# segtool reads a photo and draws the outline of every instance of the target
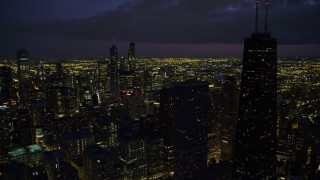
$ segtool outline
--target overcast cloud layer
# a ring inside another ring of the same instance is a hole
[[[54,3],[41,6],[42,3],[32,6],[32,0],[27,6],[34,11],[29,14],[26,19],[22,18],[24,12],[28,13],[26,9],[18,8],[19,13],[14,14],[15,9],[7,9],[3,11],[4,15],[0,22],[4,25],[0,27],[1,36],[8,41],[10,36],[21,37],[22,40],[26,36],[34,36],[34,40],[41,37],[49,36],[64,39],[68,41],[78,40],[110,42],[114,37],[121,42],[151,43],[182,44],[215,44],[219,43],[230,44],[239,44],[243,43],[243,38],[250,35],[254,29],[254,8],[255,4],[253,0],[226,0],[222,1],[204,0],[125,0],[121,1],[117,0],[70,0],[66,1],[58,0]],[[269,19],[269,31],[277,38],[280,44],[320,44],[320,25],[319,21],[320,13],[320,0],[275,0],[270,2]],[[265,7],[264,6],[264,1],[261,1],[259,19],[260,17],[259,30],[263,31]],[[6,6],[12,7],[15,3]],[[9,46],[12,42],[8,42]]]

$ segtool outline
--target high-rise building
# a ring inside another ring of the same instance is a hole
[[[120,161],[117,156],[117,151],[114,149],[109,149],[100,147],[96,145],[97,146],[91,146],[84,150],[83,166],[84,172],[88,179],[103,179],[108,180],[119,179],[123,179],[123,171],[122,167],[123,167],[120,163]]]
[[[30,83],[29,79],[30,75],[30,70],[28,56],[28,51],[24,49],[21,49],[17,51],[17,61],[18,71],[19,89],[19,93],[20,101],[19,99],[20,105],[26,105],[28,100],[28,94],[30,87]]]
[[[16,115],[17,118],[13,126],[15,132],[18,132],[19,136],[17,144],[25,146],[36,143],[35,142],[35,131],[34,126],[31,115],[29,110],[25,108],[22,108],[17,110]]]
[[[132,42],[131,41],[130,46],[128,53],[128,57],[129,61],[132,60],[136,59],[135,58],[135,43]]]
[[[172,84],[172,86],[166,87],[163,88],[160,93],[160,114],[164,114],[166,117],[162,117],[164,134],[165,134],[165,146],[167,158],[167,166],[174,161],[173,166],[174,178],[181,179],[196,179],[198,173],[207,168],[207,155],[208,149],[207,145],[209,109],[209,86],[207,82],[197,81],[187,81],[180,83]],[[171,157],[173,152],[173,157]]]
[[[83,157],[84,149],[94,144],[94,136],[89,130],[85,129],[80,129],[82,130],[72,131],[67,131],[62,135],[61,140],[61,151],[68,160],[71,160],[76,158]]]
[[[1,66],[0,69],[0,104],[6,104],[11,101],[11,95],[13,92],[13,88],[12,77],[11,68],[6,66]]]
[[[144,138],[136,132],[134,131],[130,131],[128,132],[124,132],[126,133],[120,135],[119,156],[119,158],[123,165],[124,169],[124,176],[123,180],[140,180],[147,179],[147,165],[146,150],[146,146]],[[132,129],[135,127],[131,127]]]
[[[259,1],[257,1],[256,26],[256,31],[251,37],[245,38],[243,60],[239,106],[239,114],[237,126],[234,157],[234,179],[275,179],[276,171],[276,157],[277,135],[276,133],[277,125],[277,42],[276,38],[272,38],[269,32],[267,34],[267,22],[264,33],[260,33],[257,28],[258,10]],[[268,8],[268,1],[266,1],[266,15]]]
[[[230,76],[225,79],[223,84],[222,87],[222,96],[221,100],[222,104],[221,109],[222,113],[221,130],[220,132],[221,136],[221,159],[226,160],[231,160],[233,149],[233,145],[235,133],[235,127],[237,120],[238,114],[238,98],[239,92],[237,88],[236,87],[236,79],[232,76]]]
[[[109,89],[108,74],[107,62],[105,61],[99,61],[98,64],[98,89],[100,97],[99,97],[102,104],[105,104],[106,102],[106,93]]]
[[[165,156],[164,152],[163,139],[162,137],[154,135],[149,135],[146,139],[147,168],[147,173],[148,179],[160,179],[165,177],[166,173],[165,174],[164,164]]]
[[[118,133],[119,125],[116,120],[112,119],[105,114],[101,113],[97,113],[93,115],[93,125],[95,137],[96,142],[99,144],[104,144],[106,147],[111,148],[116,147],[118,144]]]
[[[115,45],[113,45],[110,49],[110,89],[115,100],[118,101],[119,101],[120,90],[119,89],[119,75],[118,68],[119,70],[118,63],[118,53],[117,49]]]
[[[21,82],[25,81],[29,78],[30,74],[30,70],[28,56],[28,51],[24,49],[19,49],[17,52],[17,60],[18,72],[18,76],[19,82]]]
[[[173,152],[173,142],[174,120],[173,122],[174,115],[173,117],[174,111],[173,107],[174,101],[174,95],[171,88],[169,87],[167,88],[163,88],[160,92],[160,105],[159,114],[162,128],[163,132],[164,144],[165,164],[165,168],[167,172],[173,172],[173,165],[174,161]]]
[[[0,105],[0,147],[8,147],[12,145],[12,139],[10,138],[13,127],[12,120],[12,114],[9,106],[5,105]],[[0,160],[1,162],[1,157]]]

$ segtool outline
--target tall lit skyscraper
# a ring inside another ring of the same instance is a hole
[[[26,105],[28,97],[29,86],[30,82],[29,80],[30,74],[30,70],[28,56],[28,51],[24,49],[19,49],[17,52],[17,58],[18,74],[19,86],[19,90],[20,104],[22,105]]]
[[[268,1],[266,1],[266,16],[265,33],[258,33],[258,11],[259,1],[257,1],[256,16],[256,32],[252,36],[245,39],[244,48],[240,95],[239,110],[239,117],[237,127],[234,158],[234,179],[275,179],[276,171],[276,156],[277,136],[276,134],[277,122],[277,40],[271,37],[270,33],[267,33],[267,19]]]
[[[24,81],[28,78],[29,78],[30,72],[28,56],[28,51],[24,49],[19,49],[17,52],[17,58],[18,74],[19,82]]]
[[[120,100],[119,99],[120,94],[119,85],[119,75],[118,68],[119,70],[118,63],[118,51],[115,45],[113,45],[110,49],[110,88],[112,92],[112,94],[116,101]]]

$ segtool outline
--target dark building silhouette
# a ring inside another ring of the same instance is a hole
[[[221,101],[222,105],[222,109],[221,134],[221,158],[224,160],[231,160],[231,159],[233,152],[233,148],[235,132],[236,125],[238,114],[238,101],[239,91],[237,87],[236,89],[237,82],[236,84],[236,79],[232,76],[228,76],[225,80],[222,86],[222,96]]]
[[[22,109],[18,109],[16,113],[17,120],[14,122],[13,123],[13,130],[19,134],[19,136],[17,144],[25,146],[36,143],[35,142],[35,131],[32,120],[31,115],[28,109],[24,108],[20,108]]]
[[[245,38],[243,60],[239,106],[239,115],[237,127],[234,158],[234,179],[275,179],[276,171],[276,157],[277,135],[276,133],[277,123],[277,40],[267,33],[267,23],[263,34],[257,31],[257,21],[256,23],[256,31],[251,37]],[[259,1],[257,1],[257,13],[256,22],[258,18],[258,5]],[[268,1],[265,6],[268,7]]]
[[[130,47],[128,53],[128,57],[129,61],[135,59],[135,43],[131,42],[130,45]]]
[[[6,66],[1,66],[0,69],[0,104],[2,104],[7,103],[11,101],[11,96],[14,91],[13,87],[12,78],[11,68]]]
[[[123,165],[124,179],[129,179],[136,180],[147,179],[147,166],[146,147],[146,143],[144,137],[143,137],[135,130],[130,130],[130,131],[122,133],[119,138],[120,144],[118,148],[119,155],[119,159],[120,159]],[[138,128],[134,125],[129,128],[131,129],[135,129]]]
[[[120,92],[119,87],[119,74],[118,69],[119,71],[118,62],[118,51],[115,45],[113,45],[110,49],[110,89],[112,92],[113,98],[118,101],[119,99]]]
[[[160,93],[160,113],[167,117],[162,117],[164,134],[165,136],[164,142],[167,157],[167,167],[169,164],[169,171],[172,161],[173,163],[174,178],[181,179],[195,179],[200,171],[206,169],[207,165],[207,155],[208,149],[207,145],[208,127],[209,93],[208,83],[200,81],[185,81],[187,82],[173,84],[172,86],[166,87],[163,88]]]
[[[113,149],[103,148],[96,145],[95,146],[91,146],[85,149],[84,154],[84,160],[83,167],[85,175],[90,179],[101,179],[108,180],[119,179],[123,179],[123,167],[119,160],[117,156],[117,151]]]
[[[146,148],[147,168],[147,173],[148,179],[160,179],[164,177],[166,175],[164,167],[164,162],[165,156],[164,152],[163,139],[161,136],[157,135],[153,135],[149,134],[146,139]]]

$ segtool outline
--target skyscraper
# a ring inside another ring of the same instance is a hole
[[[128,53],[128,57],[129,61],[135,59],[135,43],[131,42],[130,45],[130,47]]]
[[[208,153],[207,140],[208,132],[207,130],[208,126],[209,94],[208,82],[196,81],[185,81],[187,82],[177,83],[171,86],[163,88],[160,93],[160,113],[166,117],[162,119],[164,126],[165,142],[165,146],[167,158],[167,162],[172,163],[172,149],[174,158],[173,162],[174,178],[181,179],[196,179],[198,173],[207,167],[207,151]]]
[[[20,105],[26,105],[28,100],[28,94],[30,87],[30,83],[29,79],[30,75],[30,70],[28,56],[28,51],[24,49],[19,49],[17,52],[17,61],[18,71],[19,89],[19,95],[20,99],[19,101]]]
[[[266,23],[264,33],[258,32],[258,11],[259,1],[257,1],[256,16],[256,30],[251,37],[245,38],[243,60],[239,106],[239,113],[236,136],[234,159],[234,179],[275,179],[276,171],[276,155],[277,137],[276,133],[277,123],[277,108],[276,104],[277,98],[277,40],[271,37],[270,33],[267,33],[267,19],[268,1],[266,1]]]
[[[11,101],[11,95],[13,92],[14,91],[13,88],[11,68],[6,66],[0,66],[0,104],[2,104],[7,103]]]
[[[110,49],[110,88],[112,92],[112,94],[116,101],[120,100],[119,99],[120,92],[119,87],[119,75],[118,68],[119,70],[118,63],[118,53],[117,49],[115,45],[113,45]]]
[[[22,82],[29,78],[30,72],[28,56],[28,51],[24,49],[19,49],[17,52],[17,60],[18,72],[18,76],[19,82]]]
[[[232,76],[228,76],[225,80],[222,86],[222,96],[221,100],[222,104],[222,109],[221,134],[221,159],[226,160],[231,160],[231,157],[233,152],[233,148],[232,148],[234,140],[235,131],[235,127],[237,120],[238,114],[238,101],[239,91],[236,87],[236,79]]]

